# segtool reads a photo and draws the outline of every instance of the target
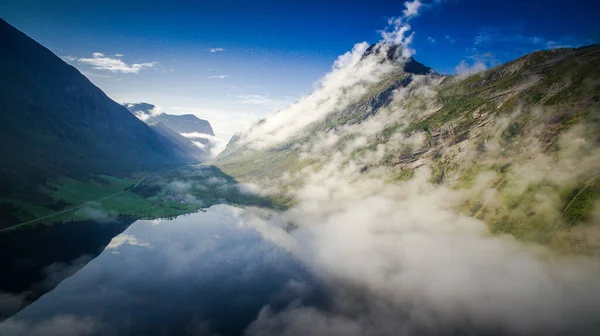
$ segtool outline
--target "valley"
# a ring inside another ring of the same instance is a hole
[[[447,1],[421,0],[338,4],[334,2],[175,2],[166,4],[123,2],[118,5],[92,2],[0,3],[0,203],[0,336],[244,335],[425,336],[598,336],[600,329],[600,51],[594,5],[589,3]]]
[[[233,178],[221,172],[218,168],[209,166],[184,166],[167,172],[146,174],[140,173],[130,177],[96,176],[87,180],[77,180],[65,178],[49,182],[48,185],[39,189],[48,201],[44,206],[22,202],[3,202],[2,206],[13,211],[4,213],[18,219],[21,223],[0,230],[0,232],[19,228],[21,229],[37,225],[60,225],[61,223],[86,220],[108,221],[116,219],[148,219],[169,218],[184,214],[195,212],[215,204],[223,203],[248,206],[256,205],[281,208],[267,198],[263,198],[243,189]]]

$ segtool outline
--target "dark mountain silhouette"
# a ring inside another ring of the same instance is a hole
[[[81,177],[91,174],[123,174],[140,170],[153,171],[197,161],[197,159],[171,147],[171,141],[165,139],[131,114],[127,109],[111,99],[77,70],[66,63],[50,51],[0,18],[0,44],[3,50],[0,56],[0,147],[0,196],[9,195],[13,198],[28,195],[35,185],[42,184],[47,178],[58,175]]]

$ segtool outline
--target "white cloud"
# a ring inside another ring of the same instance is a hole
[[[170,183],[165,187],[169,190],[169,191],[177,193],[184,193],[190,191],[193,187],[192,183],[191,182],[183,181],[174,181]]]
[[[227,185],[228,183],[229,182],[225,179],[220,177],[215,176],[211,176],[213,177],[209,177],[206,181],[206,184],[215,186],[216,185]]]
[[[437,41],[435,39],[430,36],[427,37],[428,41],[431,41],[429,42],[434,43]]]
[[[226,49],[220,48],[211,48],[209,51],[212,53],[221,52],[225,50]]]
[[[240,193],[248,195],[259,195],[262,189],[259,185],[252,183],[238,183],[240,184],[236,184],[236,187]]]
[[[146,111],[142,110],[134,110],[132,111],[134,115],[138,118],[143,121],[145,121],[151,118],[159,115],[163,113],[162,109],[158,106],[153,106],[155,107],[151,109]],[[130,109],[134,105],[130,103],[131,104],[127,104]]]
[[[195,145],[204,150],[208,152],[211,157],[215,157],[224,150],[228,142],[219,137],[197,132],[191,132],[189,133],[180,133],[185,137],[190,138]],[[195,139],[200,138],[208,140],[209,144],[204,144],[198,141],[194,140]]]
[[[455,41],[450,35],[446,34],[444,37],[446,41],[450,42],[451,43],[455,43]]]
[[[227,75],[214,75],[206,77],[208,79],[224,79],[230,77]]]
[[[418,16],[420,8],[423,6],[420,0],[413,0],[412,2],[408,1],[404,3],[406,9],[403,11],[403,15],[400,17],[393,17],[388,20],[388,27],[382,31],[379,32],[384,42],[401,45],[402,47],[402,56],[407,58],[413,55],[415,51],[411,46],[412,41],[414,36],[414,32],[410,33],[411,27],[408,23],[412,18]]]
[[[402,46],[402,56],[406,58],[411,56],[416,52],[410,46],[412,42],[414,36],[414,32],[409,34],[407,33],[410,31],[411,27],[402,16],[396,18],[390,18],[388,21],[388,27],[384,30],[380,32],[383,42],[400,45]]]
[[[462,79],[474,74],[487,70],[487,67],[485,63],[481,61],[476,61],[472,64],[470,65],[464,60],[463,60],[455,67],[456,75],[457,73],[459,79]]]
[[[355,45],[351,51],[339,56],[333,66],[332,70],[321,79],[313,93],[302,98],[297,102],[265,119],[263,123],[254,126],[243,133],[240,140],[244,143],[248,143],[257,148],[267,147],[276,144],[293,136],[305,126],[322,118],[336,109],[341,109],[351,103],[367,90],[368,85],[377,81],[383,76],[394,69],[394,65],[385,57],[386,51],[390,46],[386,44],[382,45],[383,51],[371,54],[367,57],[363,57],[370,44],[364,42]],[[241,96],[247,103],[254,103],[269,104],[271,100],[253,95]]]
[[[112,58],[103,54],[95,51],[92,55],[92,58],[79,58],[77,61],[80,63],[91,65],[95,69],[100,70],[104,70],[113,72],[130,73],[138,73],[142,70],[150,68],[155,66],[158,62],[135,63],[130,65],[118,58]]]
[[[125,55],[121,54],[118,53],[113,55],[116,57],[122,57]]]
[[[203,133],[195,132],[190,132],[188,133],[181,133],[181,135],[182,135],[189,138],[203,138],[210,139],[211,136],[207,134]]]
[[[197,146],[199,148],[203,150],[206,150],[207,145],[195,140],[191,140],[193,144]]]
[[[415,0],[411,2],[407,1],[405,4],[406,9],[403,11],[404,17],[408,18],[412,17],[417,16],[419,12],[419,8],[420,8],[422,4],[419,0]]]

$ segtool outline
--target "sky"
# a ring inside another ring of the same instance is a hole
[[[536,50],[587,45],[600,41],[600,2],[587,0],[558,1],[490,0],[412,0],[408,2],[393,0],[299,1],[293,0],[207,1],[137,1],[90,0],[86,1],[4,0],[0,5],[1,17],[76,67],[117,102],[146,102],[159,106],[162,111],[175,114],[193,113],[211,122],[217,135],[225,141],[235,132],[257,120],[287,106],[313,90],[321,77],[329,71],[337,58],[361,42],[376,43],[382,40],[382,30],[387,30],[393,18],[402,16],[411,28],[405,36],[413,36],[407,44],[414,58],[441,73],[448,74],[492,67]]]

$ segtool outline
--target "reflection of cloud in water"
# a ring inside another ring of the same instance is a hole
[[[107,245],[106,249],[115,249],[119,247],[124,244],[126,244],[136,246],[148,247],[151,245],[148,243],[140,240],[135,237],[135,236],[127,234],[122,234],[112,239],[108,246]],[[156,225],[152,222],[151,223],[152,225]]]
[[[196,331],[240,334],[250,322],[254,320],[265,304],[280,310],[293,300],[310,301],[314,280],[289,252],[262,237],[277,237],[277,227],[265,228],[267,224],[247,211],[223,205],[210,207],[208,212],[179,217],[171,221],[163,220],[160,226],[153,221],[138,221],[114,239],[105,251],[76,274],[63,282],[54,290],[0,326],[0,335],[9,325],[35,326],[60,316],[72,316],[78,320],[91,319],[102,322],[95,334],[106,335],[121,334],[190,334]]]

